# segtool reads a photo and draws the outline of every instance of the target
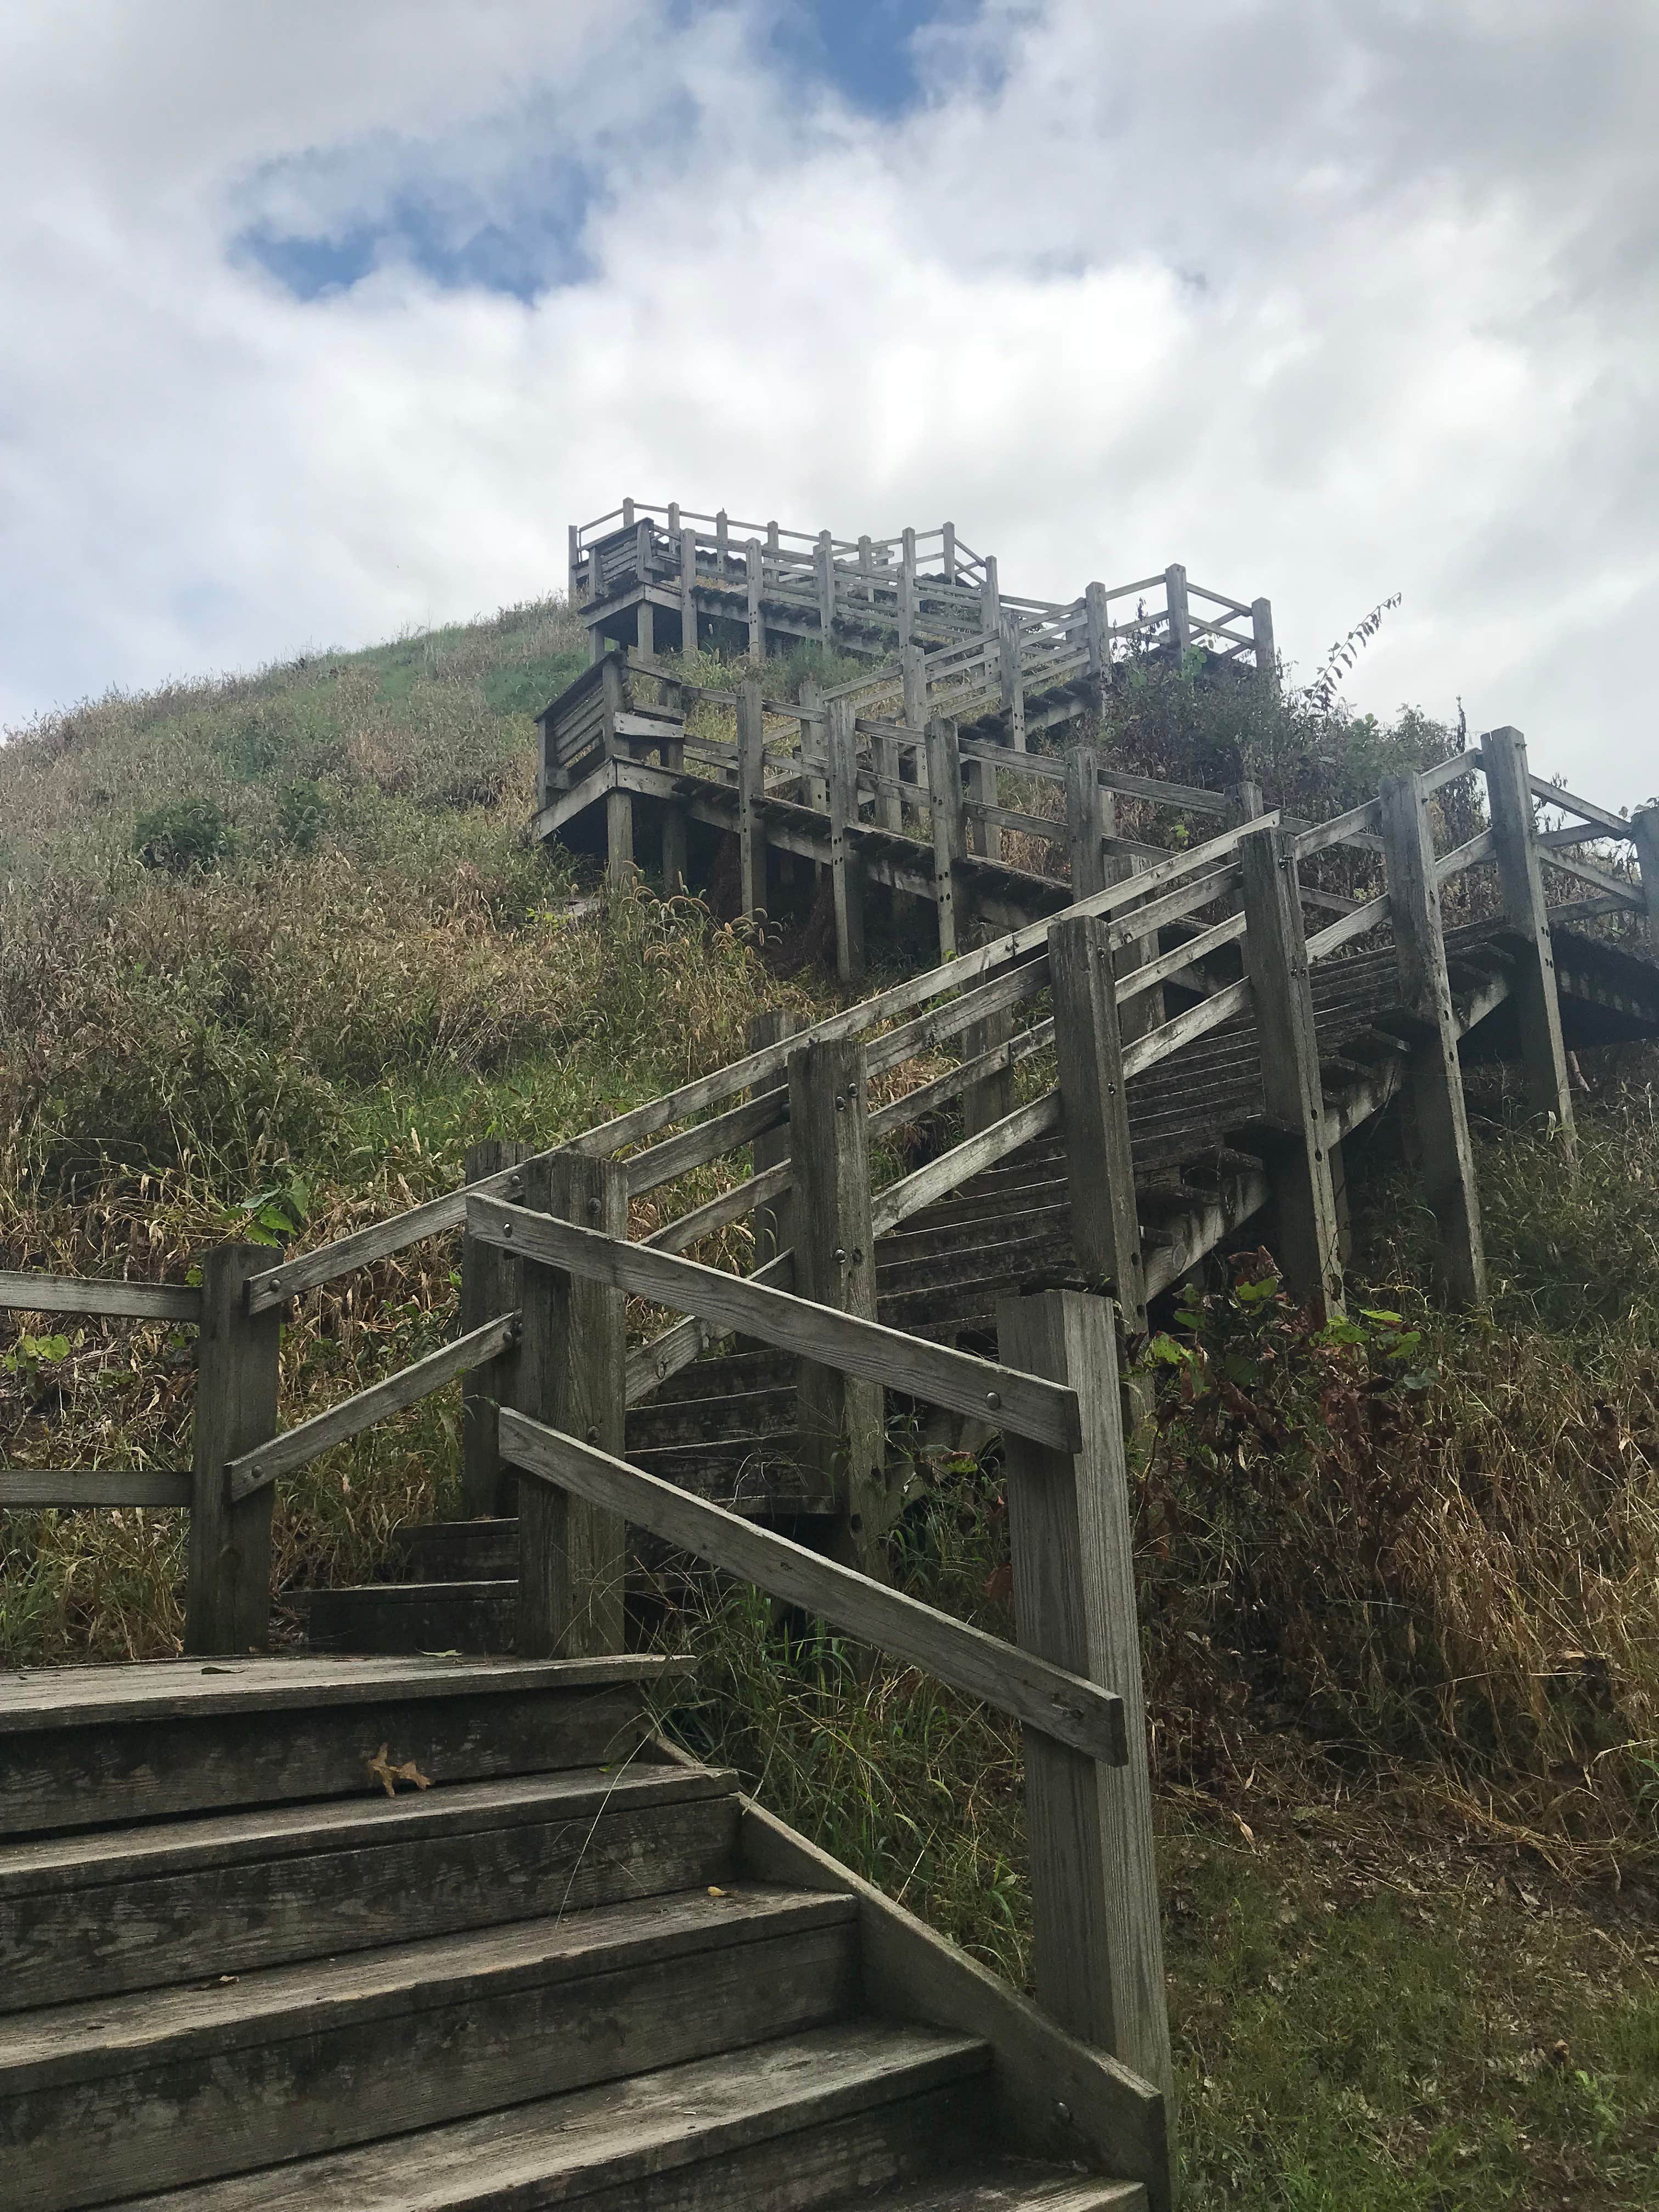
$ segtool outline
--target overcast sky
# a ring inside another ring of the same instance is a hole
[[[1659,791],[1659,9],[1644,0],[1196,0],[1178,8],[1055,0],[11,0],[0,28],[0,724],[94,694],[461,618],[563,584],[566,526],[633,495],[852,536],[951,520],[1017,592],[1059,598],[1184,561],[1195,581],[1273,600],[1279,643],[1303,678],[1378,599],[1404,595],[1348,686],[1358,705],[1520,725],[1539,768],[1613,803]]]

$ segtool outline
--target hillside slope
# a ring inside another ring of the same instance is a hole
[[[1581,1889],[1528,1953],[1507,1892],[1471,1919],[1468,1881],[1508,1868],[1521,1898],[1610,1868],[1638,1893],[1659,1837],[1659,1140],[1650,1059],[1589,1067],[1577,1180],[1551,1141],[1518,1127],[1499,1073],[1474,1095],[1494,1296],[1486,1311],[1451,1322],[1427,1301],[1426,1240],[1390,1122],[1352,1162],[1359,1204],[1352,1323],[1315,1333],[1278,1292],[1266,1255],[1243,1252],[1165,1313],[1151,1349],[1160,1419],[1139,1482],[1139,1556],[1197,2203],[1462,2205],[1574,2203],[1651,2202],[1659,2039],[1645,1923],[1585,1921]],[[204,1244],[235,1235],[312,1243],[457,1182],[468,1142],[494,1133],[548,1144],[741,1052],[750,1016],[769,1003],[822,1012],[832,994],[799,945],[762,951],[700,902],[637,896],[578,919],[579,864],[528,848],[534,710],[581,665],[580,628],[549,601],[463,628],[55,715],[0,748],[0,1266],[178,1275]],[[775,1624],[768,1608],[710,1594],[689,1736],[766,1783],[768,1802],[995,1964],[1020,1974],[1027,1936],[1018,1742],[959,1698]],[[0,1660],[155,1656],[178,1649],[182,1543],[175,1515],[0,1515]],[[136,1323],[33,1334],[0,1316],[0,1455],[18,1464],[175,1463],[188,1451],[189,1342]],[[1212,786],[1251,771],[1300,812],[1328,814],[1450,749],[1449,733],[1412,714],[1390,726],[1232,703],[1175,679],[1126,691],[1110,739],[1133,766]],[[398,1526],[441,1512],[455,1455],[454,1403],[442,1396],[317,1462],[279,1496],[278,1625],[296,1589],[373,1574]],[[453,1326],[455,1249],[426,1246],[303,1308],[284,1345],[285,1424],[416,1356]],[[997,1464],[920,1460],[895,1571],[953,1610],[1006,1632],[1006,1540]],[[1534,2069],[1530,2022],[1556,1976],[1571,1981],[1559,2032],[1594,2060],[1588,2087]],[[1631,2177],[1626,2193],[1584,2193],[1582,2148],[1601,2130]],[[1294,2032],[1258,1984],[1296,1974],[1318,1999]],[[1613,1944],[1629,1988],[1598,1988],[1584,1965]],[[1318,1932],[1331,1899],[1357,1906],[1346,1948]],[[1398,1853],[1370,1836],[1381,1807],[1399,1830]],[[1481,1980],[1488,1945],[1505,1951],[1504,1984]],[[1227,2177],[1248,2172],[1277,2192],[1243,2197]],[[1431,1903],[1390,1919],[1403,1884]]]

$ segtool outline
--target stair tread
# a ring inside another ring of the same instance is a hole
[[[212,1717],[237,1712],[289,1711],[400,1700],[632,1683],[675,1669],[678,1662],[641,1654],[579,1660],[528,1660],[416,1656],[341,1657],[298,1655],[276,1658],[158,1661],[111,1666],[27,1670],[9,1678],[0,1709],[0,1734],[178,1718]]]
[[[193,1815],[118,1829],[0,1843],[0,1899],[57,1888],[89,1887],[203,1869],[402,1842],[415,1838],[489,1830],[545,1818],[578,1818],[631,1805],[676,1804],[733,1793],[738,1784],[731,1771],[675,1764],[614,1769],[584,1767],[496,1781],[465,1782],[388,1798],[376,1784],[365,1797],[259,1808],[228,1814]]]
[[[578,2203],[594,2190],[644,2182],[651,2176],[985,2070],[990,2055],[977,2040],[929,2027],[863,2019],[546,2098],[353,2148],[127,2202],[125,2212],[462,2212],[469,2205],[507,2202],[526,2207]]]
[[[567,1919],[547,1917],[302,1963],[257,1969],[225,1982],[195,1983],[99,2000],[82,2000],[0,2021],[0,2094],[96,2077],[111,2070],[222,2055],[234,2049],[305,2036],[319,2027],[467,2002],[488,1991],[579,1979],[684,1954],[848,1922],[857,1909],[852,1897],[744,1883],[726,1889],[688,1891],[587,1909]]]

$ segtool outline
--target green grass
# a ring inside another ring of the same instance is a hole
[[[1442,1835],[1390,1833],[1386,1807],[1315,1809],[1249,1844],[1191,1819],[1170,1821],[1164,1840],[1172,2010],[1181,2068],[1183,2159],[1189,2208],[1243,2206],[1310,2212],[1490,2212],[1498,2207],[1638,2212],[1659,2200],[1659,1957],[1650,1897],[1636,1911],[1567,1895],[1535,1870],[1449,1857]]]

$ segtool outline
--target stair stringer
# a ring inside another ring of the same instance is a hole
[[[1020,1993],[751,1800],[742,1797],[738,1853],[744,1872],[757,1881],[854,1897],[857,1905],[862,2000],[872,2014],[951,2029],[988,2044],[995,2055],[991,2083],[997,2134],[1030,2157],[1070,2164],[1145,2186],[1151,2212],[1172,2212],[1175,2197],[1168,2110],[1160,2091],[1115,2060],[1065,2033]],[[659,1739],[659,1752],[678,1761],[685,1755]]]

